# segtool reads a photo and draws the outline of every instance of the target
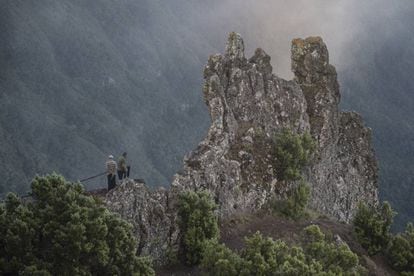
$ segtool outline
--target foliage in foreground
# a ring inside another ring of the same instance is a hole
[[[382,206],[376,207],[367,206],[362,203],[360,205],[354,219],[354,230],[362,246],[367,249],[369,254],[373,255],[374,254],[381,253],[387,256],[392,267],[403,275],[412,276],[414,275],[414,227],[412,223],[408,223],[405,232],[394,235],[389,231],[391,227],[395,213],[388,202],[384,202]]]
[[[301,179],[301,171],[304,166],[308,164],[311,156],[315,149],[315,143],[310,134],[306,133],[302,135],[293,133],[289,130],[285,130],[274,137],[274,159],[273,166],[275,169],[276,175],[279,180],[292,181]]]
[[[220,244],[216,240],[208,241],[206,247],[201,265],[210,275],[234,276],[239,275],[360,275],[365,273],[365,270],[359,263],[357,255],[352,252],[346,244],[336,244],[327,240],[325,236],[320,230],[318,226],[313,225],[304,229],[303,234],[303,240],[301,246],[290,246],[282,241],[263,237],[259,232],[245,240],[245,247],[239,254]]]
[[[384,202],[381,206],[376,207],[372,206],[368,206],[364,203],[360,203],[353,222],[355,232],[359,242],[363,247],[367,249],[369,254],[372,255],[376,254],[384,250],[388,247],[391,237],[390,229],[393,221],[393,218],[395,214],[388,202]]]
[[[4,203],[0,205],[0,267],[3,274],[8,273],[18,275],[154,275],[150,259],[136,256],[136,242],[133,237],[131,225],[106,209],[102,204],[92,197],[85,195],[82,185],[69,183],[61,176],[55,174],[44,177],[36,177],[32,184],[32,202],[24,203],[15,194],[9,194]]]
[[[202,257],[205,241],[213,239],[217,239],[219,234],[217,217],[214,212],[217,208],[217,206],[212,199],[209,193],[205,191],[198,192],[188,191],[183,193],[179,197],[178,208],[179,224],[182,235],[182,248],[185,259],[186,262],[191,265],[199,263]]]
[[[404,275],[414,275],[414,227],[412,223],[408,223],[405,232],[396,235],[392,237],[389,248],[387,254],[393,267]]]

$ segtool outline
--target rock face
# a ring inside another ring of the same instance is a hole
[[[306,99],[311,134],[318,143],[319,149],[307,173],[308,181],[312,186],[312,206],[321,212],[332,215],[343,221],[347,222],[351,219],[357,204],[362,201],[374,204],[378,200],[377,177],[377,165],[371,142],[371,130],[363,126],[362,118],[357,114],[352,112],[340,112],[338,106],[340,99],[339,87],[335,68],[329,64],[329,57],[327,48],[320,37],[311,37],[304,40],[295,38],[292,43],[292,69],[295,75],[295,80],[300,86]]]
[[[176,212],[173,200],[177,197],[169,198],[174,194],[171,192],[162,188],[155,190],[150,190],[145,184],[138,181],[128,179],[115,189],[108,192],[104,201],[110,210],[118,213],[133,225],[135,236],[138,242],[137,250],[140,255],[149,255],[159,264],[165,263],[169,251],[176,249],[178,245],[178,229],[176,223]]]
[[[206,138],[200,144],[197,149],[185,157],[184,172],[176,177],[172,184],[174,188],[189,189],[207,189],[213,192],[220,207],[220,213],[225,216],[235,212],[256,210],[262,206],[269,198],[274,196],[275,192],[279,194],[283,193],[287,187],[281,186],[274,175],[268,149],[270,145],[269,141],[274,134],[283,129],[288,128],[299,133],[309,131],[309,118],[306,111],[307,107],[305,98],[299,85],[293,81],[286,81],[273,75],[269,56],[261,49],[257,49],[253,57],[249,60],[245,59],[243,42],[238,34],[232,33],[229,38],[225,56],[215,55],[210,58],[204,72],[205,81],[204,88],[204,97],[210,111],[212,124]]]
[[[310,165],[304,170],[305,178],[312,188],[311,206],[320,212],[333,216],[342,221],[349,222],[359,201],[377,204],[377,165],[371,145],[371,134],[369,129],[363,126],[360,116],[351,112],[340,112],[338,108],[340,97],[335,68],[330,64],[326,46],[320,38],[295,39],[292,44],[292,69],[295,74],[295,80],[287,81],[273,75],[269,56],[261,49],[257,49],[253,57],[248,60],[244,54],[244,43],[239,34],[230,33],[225,54],[211,56],[204,71],[205,84],[203,89],[205,101],[209,109],[212,123],[206,138],[184,158],[184,167],[181,173],[176,175],[170,190],[159,190],[151,192],[142,184],[129,181],[109,193],[106,199],[108,206],[133,223],[139,243],[139,251],[152,256],[159,262],[165,262],[167,251],[177,249],[179,236],[176,221],[175,203],[178,193],[184,190],[209,190],[219,205],[219,213],[222,218],[238,212],[251,212],[260,208],[272,197],[283,198],[294,184],[279,180],[275,175],[270,152],[274,135],[287,128],[296,133],[310,132],[317,143],[317,150]]]
[[[262,49],[258,49],[250,60],[245,59],[243,42],[238,34],[231,33],[224,56],[216,55],[211,57],[205,69],[204,97],[210,111],[212,124],[205,140],[200,143],[199,147],[185,158],[184,173],[176,177],[172,185],[184,189],[208,189],[214,193],[219,204],[221,214],[225,216],[235,212],[258,209],[274,194],[282,197],[292,184],[280,182],[273,173],[271,159],[268,155],[271,137],[286,128],[298,133],[309,132],[317,142],[318,149],[307,171],[307,179],[313,189],[311,205],[316,209],[344,221],[349,221],[358,202],[362,200],[373,203],[377,201],[377,165],[371,145],[370,129],[364,127],[361,119],[357,114],[340,112],[338,106],[340,99],[339,88],[335,69],[330,63],[327,49],[321,38],[295,39],[292,44],[292,69],[295,74],[295,81],[286,81],[273,75],[269,57]]]

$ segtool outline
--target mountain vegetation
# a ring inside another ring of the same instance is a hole
[[[216,206],[210,195],[206,192],[186,192],[181,194],[179,200],[179,216],[182,235],[182,245],[185,256],[185,262],[189,265],[195,265],[200,264],[201,268],[210,275],[220,275],[224,276],[239,275],[294,275],[360,275],[366,273],[366,269],[361,266],[357,255],[350,250],[346,243],[335,243],[332,238],[327,238],[317,225],[310,225],[303,230],[300,244],[290,245],[281,240],[274,240],[257,233],[245,239],[245,247],[240,252],[234,251],[219,242],[218,227],[218,219],[215,213]]]
[[[360,242],[368,251],[372,255],[376,254],[386,249],[390,241],[391,237],[390,229],[393,222],[393,218],[395,214],[388,202],[384,202],[380,207],[368,206],[363,203],[360,203],[353,222],[356,234]]]
[[[308,132],[302,135],[296,134],[289,130],[286,129],[274,137],[274,167],[276,171],[276,176],[281,180],[292,181],[302,179],[302,168],[309,163],[311,156],[315,149],[315,142]]]
[[[110,275],[117,274],[140,275],[155,275],[149,258],[136,256],[137,241],[133,237],[131,225],[106,209],[99,198],[87,195],[82,185],[68,182],[61,176],[55,174],[33,179],[31,197],[20,198],[10,193],[0,207],[0,262],[1,272],[8,274],[64,275],[68,274],[85,275]],[[245,246],[240,249],[231,249],[220,242],[219,233],[222,229],[214,200],[207,191],[184,191],[179,196],[177,208],[181,238],[179,260],[190,266],[199,266],[201,270],[209,275],[273,275],[277,273],[281,275],[367,275],[368,271],[360,255],[352,251],[346,242],[326,231],[322,232],[319,226],[311,224],[303,228],[299,237],[292,240],[274,239],[258,232],[245,238]],[[355,233],[361,245],[366,248],[369,254],[382,254],[386,256],[393,267],[404,275],[412,275],[413,271],[414,226],[408,224],[405,232],[393,235],[390,230],[394,213],[387,202],[378,207],[360,205],[353,224]],[[301,217],[294,216],[296,223],[300,224]],[[295,209],[295,205],[289,204],[285,207]]]
[[[303,240],[302,244],[290,246],[283,241],[263,237],[259,232],[245,239],[245,246],[240,253],[234,252],[216,241],[211,241],[207,243],[202,263],[202,267],[212,275],[290,275],[359,275],[365,272],[365,269],[359,265],[358,256],[350,250],[346,244],[335,244],[334,242],[327,240],[317,225],[311,225],[303,230]]]
[[[182,235],[182,249],[185,260],[187,264],[194,265],[199,263],[201,259],[206,241],[216,239],[219,237],[218,219],[215,213],[217,206],[212,199],[210,194],[206,192],[195,192],[189,191],[180,195],[178,207],[179,224]]]
[[[380,253],[387,256],[389,262],[393,268],[401,273],[401,275],[414,275],[414,228],[411,222],[407,224],[405,232],[395,234],[390,231],[395,213],[388,202],[384,202],[381,206],[367,206],[363,203],[360,204],[353,223],[354,230],[360,244],[367,249],[369,254],[374,255]]]
[[[289,191],[287,199],[283,201],[283,206],[280,211],[283,214],[290,218],[297,219],[302,217],[306,215],[306,208],[309,200],[310,194],[310,187],[304,181],[300,181],[298,185]]]
[[[276,200],[272,202],[274,210],[284,215],[294,219],[298,219],[306,215],[306,209],[310,195],[310,188],[303,178],[302,171],[305,166],[308,165],[314,152],[316,147],[314,139],[310,135],[309,133],[299,134],[294,134],[291,130],[285,129],[276,135],[275,135],[273,143],[274,146],[272,156],[274,156],[273,168],[275,169],[276,175],[281,181],[297,181],[298,183],[291,188],[288,192],[287,198],[283,200]]]
[[[143,275],[154,275],[151,262],[148,258],[136,256],[136,249],[137,243],[133,235],[131,225],[115,214],[108,211],[100,200],[87,195],[80,184],[72,184],[68,182],[61,176],[55,174],[42,177],[36,177],[32,184],[31,198],[22,199],[11,193],[7,197],[4,203],[0,204],[0,271],[2,275]]]
[[[414,275],[414,227],[412,223],[408,223],[405,232],[393,236],[390,242],[387,253],[391,263],[394,268],[402,273],[402,275]]]

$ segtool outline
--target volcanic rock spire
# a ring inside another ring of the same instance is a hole
[[[219,207],[219,215],[224,218],[236,213],[254,212],[263,207],[269,200],[286,198],[286,193],[297,184],[293,181],[285,181],[277,178],[271,154],[275,135],[286,129],[299,134],[310,132],[317,142],[317,149],[309,166],[304,169],[304,177],[311,187],[310,205],[313,209],[346,222],[351,220],[359,202],[374,204],[378,202],[377,177],[377,165],[371,142],[371,131],[364,126],[360,116],[352,112],[340,112],[338,107],[340,96],[335,68],[330,63],[327,49],[321,38],[295,39],[292,44],[292,68],[296,78],[290,82],[273,75],[269,56],[261,49],[257,49],[251,59],[245,59],[244,42],[239,34],[230,33],[224,56],[217,54],[210,57],[204,71],[205,82],[203,88],[204,100],[210,111],[211,125],[205,138],[196,149],[185,156],[182,172],[176,175],[169,190],[150,191],[141,183],[127,182],[109,193],[106,200],[109,207],[133,223],[141,252],[152,255],[158,263],[163,263],[166,259],[165,253],[180,244],[176,216],[176,204],[179,193],[185,190],[207,190],[213,195]]]

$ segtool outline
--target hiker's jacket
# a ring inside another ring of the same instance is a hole
[[[125,172],[127,171],[126,158],[124,156],[120,156],[122,157],[119,157],[118,162],[118,169],[121,171]]]
[[[110,174],[115,174],[117,169],[117,166],[115,161],[113,160],[108,160],[106,163],[106,168],[108,176]]]

